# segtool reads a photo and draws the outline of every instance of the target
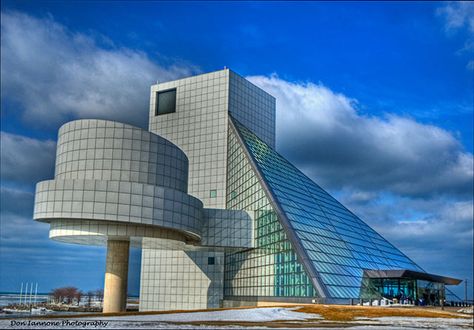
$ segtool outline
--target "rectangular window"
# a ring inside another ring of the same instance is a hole
[[[216,198],[217,196],[217,190],[210,190],[210,198]]]
[[[215,263],[215,257],[208,257],[208,265],[214,265]]]
[[[172,90],[161,91],[156,93],[156,100],[155,115],[160,115],[165,114],[172,113],[176,111],[176,89],[170,89]]]

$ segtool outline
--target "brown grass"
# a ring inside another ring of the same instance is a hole
[[[349,321],[353,320],[357,317],[369,318],[386,317],[392,317],[396,316],[403,317],[415,317],[438,318],[459,318],[464,316],[450,312],[432,309],[420,308],[413,307],[409,308],[378,307],[372,306],[351,306],[329,305],[307,305],[297,310],[299,312],[312,313],[321,315],[325,320],[332,321]]]
[[[291,307],[296,308],[295,311],[320,315],[324,320],[309,319],[306,321],[283,321],[261,322],[237,322],[219,321],[197,322],[185,322],[186,324],[195,325],[205,325],[222,326],[226,325],[243,326],[265,326],[273,328],[295,328],[316,326],[333,327],[349,326],[351,323],[343,323],[353,321],[356,317],[365,318],[390,317],[396,316],[405,317],[449,318],[462,318],[466,316],[452,312],[439,310],[432,308],[421,308],[417,307],[405,308],[366,306],[328,305],[306,304],[283,304],[279,307]],[[100,317],[114,316],[137,315],[149,315],[179,313],[206,312],[223,310],[238,309],[261,308],[266,306],[247,306],[246,307],[191,310],[181,310],[165,311],[135,312],[109,313],[105,314],[99,313],[94,313],[71,315],[48,315],[40,317],[36,316],[35,318],[67,318]]]
[[[306,329],[314,327],[317,328],[332,328],[336,327],[339,329],[342,327],[350,327],[354,324],[335,322],[325,322],[323,323],[319,320],[314,321],[308,320],[310,321],[277,321],[259,322],[251,321],[247,322],[241,321],[210,321],[188,322],[169,322],[178,325],[184,324],[184,325],[207,326],[219,327],[230,326],[246,328],[249,327],[258,327],[279,328],[283,328],[287,329],[294,328],[304,328]]]

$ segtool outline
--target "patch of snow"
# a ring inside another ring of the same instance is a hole
[[[470,307],[463,308],[457,311],[459,313],[470,314],[474,314],[474,310],[472,306]]]
[[[244,309],[228,310],[204,312],[175,313],[171,314],[141,315],[120,316],[108,317],[105,320],[112,321],[133,321],[156,322],[188,322],[211,321],[258,322],[264,322],[282,320],[294,321],[312,319],[321,319],[321,315],[296,312],[288,308],[273,307],[271,308],[264,308]],[[88,320],[105,319],[106,318],[87,318]]]
[[[29,324],[28,321],[35,322],[52,322],[53,319],[47,320],[36,320],[32,319],[28,320],[24,319],[6,320],[0,320],[0,329],[128,329],[195,329],[199,328],[204,329],[220,329],[223,327],[214,327],[206,326],[201,328],[194,325],[178,324],[173,324],[162,322],[144,322],[138,321],[126,322],[118,321],[112,322],[106,321],[106,318],[102,319],[102,325],[88,325],[83,322],[86,322],[82,319],[54,319],[57,323],[49,323],[46,325],[37,325],[37,323],[33,323]],[[61,323],[66,320],[71,323],[65,325]],[[14,322],[26,322],[22,324]],[[77,320],[77,324],[73,322]]]
[[[80,325],[89,322],[101,322],[102,326],[97,328],[116,329],[235,329],[247,328],[252,329],[266,329],[264,324],[259,326],[251,325],[247,327],[238,326],[230,322],[254,322],[287,321],[293,323],[298,327],[305,324],[305,322],[311,319],[317,322],[321,322],[321,329],[325,328],[325,321],[320,315],[308,313],[297,312],[296,308],[269,307],[265,308],[256,308],[213,311],[147,315],[129,315],[109,317],[98,315],[94,317],[67,319],[68,318],[35,320],[36,321],[60,321],[78,322],[78,325],[58,326],[50,326],[51,329],[67,329],[94,328]],[[360,317],[352,321],[342,322],[342,326],[357,330],[365,329],[378,330],[423,329],[451,329],[456,330],[473,329],[473,321],[469,316],[462,318],[433,318],[411,317],[386,317],[374,318]],[[179,324],[190,322],[205,322],[226,321],[231,323],[225,326],[219,325],[214,326],[190,324]],[[11,328],[10,320],[0,320],[0,329]],[[38,326],[27,326],[20,327],[29,329],[38,328]],[[313,323],[310,328],[318,330],[319,326]],[[15,319],[20,322],[26,319]],[[103,322],[108,322],[104,327]]]
[[[363,318],[361,317],[356,319],[355,323],[364,324],[364,328],[371,327],[383,326],[383,329],[434,329],[473,329],[473,320],[464,318],[435,318],[413,317],[391,317],[369,318]]]

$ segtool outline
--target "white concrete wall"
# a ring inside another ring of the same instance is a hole
[[[216,308],[220,306],[223,289],[223,280],[222,276],[224,264],[223,253],[213,252],[203,252],[195,251],[191,252],[150,249],[144,248],[142,255],[140,302],[140,311],[168,310],[179,309],[195,309]],[[215,259],[213,265],[207,264],[210,257]]]
[[[227,136],[229,112],[244,124],[248,126],[273,147],[275,143],[275,99],[260,89],[228,69],[151,86],[149,121],[149,130],[169,140],[180,147],[189,158],[189,183],[188,192],[201,200],[205,208],[226,209],[227,159]],[[146,271],[153,264],[160,268],[169,268],[178,263],[182,263],[181,267],[188,269],[188,265],[199,263],[199,267],[192,267],[194,275],[200,278],[206,275],[202,269],[207,269],[198,260],[207,260],[208,256],[214,255],[223,262],[224,253],[195,252],[200,256],[193,258],[183,252],[172,252],[180,258],[167,258],[167,252],[156,253],[143,249],[141,292],[148,298],[139,309],[145,310],[174,308],[172,303],[163,303],[176,299],[168,289],[151,296],[147,292],[155,290],[152,286],[158,283],[171,283],[177,277],[171,277],[165,272],[160,272],[149,275]],[[224,243],[250,247],[253,243],[253,237],[249,236],[248,230],[252,223],[239,218],[231,225],[216,212],[208,211],[212,224],[208,223],[204,225],[205,236],[202,244],[219,246]],[[192,302],[183,303],[186,308],[205,308],[202,302],[207,301],[207,307],[218,307],[217,301],[223,298],[223,287],[219,284],[204,290],[201,282],[197,281],[193,290],[196,294],[203,294],[201,298],[193,298]],[[176,112],[162,115],[155,114],[157,92],[176,88]],[[223,283],[223,268],[219,267],[217,272],[213,272],[213,283]],[[216,192],[216,196],[211,198],[211,190]],[[148,279],[153,275],[153,281]],[[171,285],[179,286],[177,282]],[[193,284],[186,283],[187,287]]]
[[[37,184],[35,197],[34,220],[49,221],[53,219],[83,219],[109,221],[157,226],[192,233],[196,240],[200,238],[202,226],[202,203],[197,199],[180,191],[167,188],[132,182],[107,181],[97,180],[65,179],[67,180],[53,180],[43,181]]]
[[[209,208],[225,208],[226,198],[226,177],[228,102],[229,69],[151,86],[149,130],[169,140],[179,146],[186,154],[189,160],[189,193],[197,197]],[[206,260],[215,253],[196,252],[200,257],[192,258],[184,252],[154,251],[144,249],[142,255],[141,299],[140,310],[190,309],[213,307],[218,307],[218,300],[222,298],[223,292],[222,285],[210,285],[211,281],[204,271],[205,267],[199,260]],[[155,116],[156,92],[176,88],[176,112]],[[214,268],[218,271],[212,273],[214,283],[223,283],[223,268]],[[186,275],[171,273],[159,269],[186,269]],[[147,272],[151,267],[155,267],[156,272]],[[216,196],[211,198],[211,191],[215,191]],[[223,259],[223,253],[220,253],[219,259]],[[184,284],[184,291],[178,288]]]
[[[186,192],[187,188],[188,173],[187,158],[179,148],[161,137],[136,127],[116,122],[101,120],[77,120],[65,124],[59,129],[56,160],[55,179],[84,179],[107,180],[143,183],[158,186],[166,187]]]
[[[151,86],[149,127],[150,131],[161,136],[179,146],[185,153],[189,160],[189,184],[188,189],[189,193],[199,198],[207,208],[225,208],[226,170],[226,158],[227,146],[226,142],[227,130],[228,90],[228,70],[224,70]],[[176,112],[162,115],[155,115],[156,92],[176,88]],[[211,197],[211,190],[216,190],[216,197]]]
[[[198,199],[187,194],[188,161],[186,155],[175,145],[163,138],[142,129],[125,124],[102,120],[78,120],[64,124],[59,131],[56,160],[55,179],[39,182],[36,188],[34,211],[34,219],[47,222],[58,220],[90,220],[101,221],[104,225],[111,222],[115,223],[147,225],[176,230],[196,241],[200,239],[202,224],[202,204]],[[68,236],[64,234],[51,236],[58,239]],[[69,241],[73,242],[75,237],[84,235],[70,235]],[[84,237],[79,237],[76,243],[84,243]],[[93,236],[103,236],[103,231]]]
[[[201,245],[210,247],[243,248],[250,248],[254,246],[253,221],[249,214],[245,211],[235,210],[203,209],[203,226],[201,234]]]
[[[256,134],[257,136],[270,146],[275,149],[276,113],[276,102],[275,98],[231,70],[229,73],[229,105],[228,110],[231,115],[241,123]]]

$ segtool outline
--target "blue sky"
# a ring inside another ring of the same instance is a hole
[[[34,182],[53,177],[54,143],[58,126],[71,119],[97,117],[123,121],[146,127],[148,87],[154,82],[229,67],[277,97],[277,148],[287,157],[428,271],[472,280],[472,235],[474,8],[470,3],[432,2],[363,2],[138,2],[2,1],[2,255],[0,290],[15,290],[21,280],[38,281],[45,292],[54,286],[72,284],[87,290],[102,287],[104,250],[100,248],[65,245],[47,240],[47,226],[31,221]],[[137,269],[140,260],[135,250],[132,269]],[[131,289],[137,291],[137,279],[132,276]]]

